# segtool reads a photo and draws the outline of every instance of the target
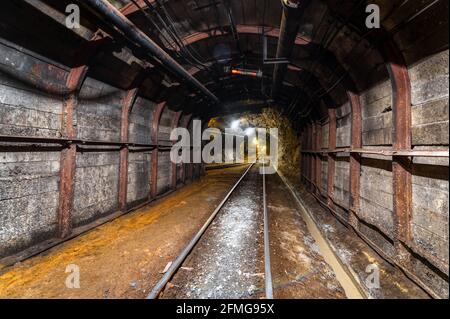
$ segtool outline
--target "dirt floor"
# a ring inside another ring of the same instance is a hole
[[[163,298],[265,298],[265,291],[263,221],[262,177],[259,173],[259,168],[255,165],[221,210],[216,218],[164,291]],[[297,212],[298,208],[292,196],[277,174],[266,176],[270,237],[271,267],[275,298],[317,298],[326,299],[346,298],[345,293],[331,268],[325,261],[319,249],[301,217]]]
[[[114,220],[14,266],[2,270],[0,274],[0,298],[144,298],[162,276],[162,271],[181,251],[207,219],[245,170],[247,166],[211,169],[201,180],[187,186],[148,206]],[[262,192],[262,178],[255,167],[219,213],[217,217],[166,289],[162,297],[207,298],[264,298],[264,274]],[[266,180],[274,293],[275,298],[345,298],[345,293],[333,270],[325,261],[302,217],[297,214],[298,207],[289,191],[277,175],[268,175]],[[377,289],[364,288],[370,298],[428,298],[426,294],[395,268],[382,259],[361,240],[322,209],[312,197],[299,185],[298,193],[334,251],[341,261],[363,286],[366,277],[366,265],[376,263],[381,269],[381,287]],[[66,288],[67,276],[66,267],[73,264],[80,268],[80,288]]]
[[[174,259],[205,221],[245,170],[245,165],[219,170],[210,170],[202,180],[189,185],[148,206],[110,222],[39,255],[2,271],[0,275],[0,298],[144,298],[162,275],[160,273],[170,261]],[[72,263],[80,268],[80,288],[70,289],[66,287],[66,267]]]
[[[378,299],[427,299],[431,297],[407,277],[401,270],[389,263],[381,257],[359,237],[353,231],[342,224],[328,211],[323,208],[311,194],[307,191],[303,185],[296,183],[295,188],[296,192],[303,201],[307,209],[315,223],[339,260],[346,269],[355,279],[359,283],[359,287],[364,291],[367,298]],[[368,269],[368,265],[377,267],[379,271],[379,286],[372,287],[373,281],[369,280],[369,274],[373,273],[373,268]]]
[[[325,261],[319,248],[302,218],[297,212],[299,208],[291,194],[277,174],[266,176],[268,210],[272,275],[274,283],[274,298],[333,299],[346,298],[345,293],[331,268]]]

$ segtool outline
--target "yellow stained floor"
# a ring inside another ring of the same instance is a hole
[[[53,248],[46,252],[7,269],[0,274],[0,298],[144,298],[160,277],[160,273],[170,261],[176,257],[188,241],[206,220],[247,167],[235,167],[209,171],[202,180],[189,185],[150,205],[98,227],[93,230]],[[80,288],[66,288],[66,280],[70,273],[66,273],[66,266],[76,264],[80,270]]]

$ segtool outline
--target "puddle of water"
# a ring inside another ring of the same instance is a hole
[[[302,202],[296,195],[289,184],[281,173],[279,173],[280,178],[282,179],[287,188],[288,188],[299,205],[301,209],[297,210],[305,222],[309,231],[314,239],[323,257],[333,270],[337,279],[343,288],[347,297],[351,299],[364,299],[365,297],[358,286],[358,285],[354,280],[345,270],[326,240],[323,236]]]

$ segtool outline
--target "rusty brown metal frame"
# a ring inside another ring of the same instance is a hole
[[[309,177],[310,172],[309,159],[310,154],[305,154],[305,170],[304,174],[305,178],[305,181],[309,189],[310,186]],[[306,124],[305,133],[305,144],[307,149],[310,149],[309,140],[310,130],[309,123]]]
[[[350,192],[349,223],[353,228],[358,229],[359,223],[358,219],[360,206],[360,185],[361,163],[361,154],[357,153],[350,153],[350,183],[349,188]],[[346,91],[351,108],[351,148],[362,148],[362,121],[360,99],[357,93],[350,91]]]
[[[393,93],[392,100],[394,136],[394,149],[410,151],[412,147],[411,122],[411,86],[408,69],[402,54],[398,49],[393,40],[385,42],[384,52],[388,61],[387,66],[391,82]],[[392,168],[393,176],[393,193],[394,201],[393,205],[395,225],[395,245],[397,261],[400,264],[410,268],[410,254],[406,248],[412,241],[411,227],[412,211],[412,176],[411,171],[412,159],[407,157],[393,156]]]
[[[152,143],[158,144],[159,136],[159,124],[163,113],[167,105],[166,101],[161,103],[157,104],[153,112],[151,127],[151,139]],[[151,175],[150,194],[150,198],[156,198],[157,194],[158,165],[158,158],[159,152],[157,148],[152,150],[151,157]]]
[[[328,198],[327,202],[330,208],[334,208],[333,193],[334,195],[334,185],[335,165],[335,161],[334,154],[330,153],[328,155],[328,160],[327,183],[327,194]],[[336,109],[332,108],[328,109],[329,117],[329,151],[336,149],[336,140],[337,126]]]
[[[312,162],[312,155],[308,154],[306,158],[306,180],[307,180],[310,191],[313,190],[313,186],[312,179],[313,174],[312,169],[313,171]],[[311,123],[307,123],[306,134],[306,144],[309,149],[312,148],[312,142],[311,144],[312,134],[312,127]]]
[[[314,193],[316,193],[316,166],[315,155],[311,154],[310,157],[310,162],[311,172],[310,179],[312,182],[312,188],[311,188]],[[310,135],[309,139],[310,147],[314,149],[315,149],[315,141],[316,127],[314,122],[310,122]]]
[[[129,149],[128,145],[124,145],[120,150],[119,159],[119,184],[118,191],[119,203],[119,207],[120,211],[125,212],[127,211],[127,200],[128,178],[128,165]],[[137,85],[128,91],[122,101],[121,124],[120,139],[122,143],[128,142],[129,133],[129,116],[135,101],[139,90],[139,85]]]
[[[172,171],[172,188],[174,191],[177,187],[178,176],[177,173],[177,165],[176,163],[172,163],[171,169]],[[177,112],[176,112],[173,118],[171,126],[172,130],[178,127],[181,117],[183,112],[181,111]],[[174,144],[177,142],[175,141],[172,143]]]
[[[80,51],[78,55],[78,61],[75,61],[78,66],[71,69],[66,81],[66,85],[69,93],[63,104],[62,135],[68,139],[75,139],[77,135],[74,125],[74,113],[78,103],[78,93],[85,78],[88,70],[88,61],[93,55],[97,53],[103,42],[104,34],[100,31],[95,33],[92,39]],[[57,218],[57,234],[60,239],[66,237],[71,233],[72,227],[72,214],[74,198],[74,193],[76,162],[76,154],[77,146],[72,143],[68,143],[66,147],[62,150],[60,160],[60,183],[59,200]]]
[[[316,194],[320,196],[321,194],[321,177],[322,173],[321,171],[322,161],[321,154],[317,153],[315,155],[315,178]],[[315,125],[315,133],[314,137],[315,143],[315,149],[316,151],[320,151],[321,147],[322,133],[322,127],[320,122],[316,122]]]

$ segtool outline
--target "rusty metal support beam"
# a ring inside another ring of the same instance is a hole
[[[309,163],[310,154],[306,154],[305,159],[305,176],[308,188],[309,190],[310,186],[310,181],[309,183],[310,177],[310,161]],[[310,128],[309,124],[310,123],[306,124],[305,135],[305,144],[307,149],[311,149],[309,141],[311,139],[309,138],[310,132]]]
[[[171,167],[172,175],[172,182],[171,180],[172,185],[172,189],[175,190],[177,187],[177,182],[178,178],[177,171],[177,165],[176,163],[172,163]],[[173,118],[171,126],[172,130],[178,127],[181,116],[182,115],[182,111],[178,111],[180,112],[176,112]],[[177,142],[175,141],[172,143],[174,144]]]
[[[354,229],[358,229],[359,223],[358,219],[360,206],[360,185],[361,163],[361,154],[357,153],[350,153],[350,183],[349,187],[350,193],[350,206],[349,223]],[[362,125],[361,108],[359,95],[351,91],[346,91],[351,108],[351,148],[362,148]]]
[[[119,209],[123,212],[127,211],[127,199],[128,177],[128,163],[129,149],[127,145],[125,145],[120,149],[119,164],[119,185],[118,189],[119,203]],[[136,99],[139,88],[137,85],[137,87],[130,89],[126,94],[122,101],[121,123],[120,138],[121,142],[124,143],[128,142],[129,121],[129,117],[134,103]]]
[[[74,116],[78,101],[78,93],[85,78],[88,70],[88,61],[98,50],[103,42],[103,33],[97,32],[93,37],[80,51],[75,62],[76,67],[72,68],[66,80],[66,86],[69,92],[63,104],[62,135],[68,139],[76,139],[77,133],[74,124]],[[60,238],[66,238],[72,232],[72,214],[74,199],[74,192],[77,146],[72,143],[68,143],[66,147],[62,150],[60,158],[60,181],[59,198],[57,218],[57,236]]]
[[[329,207],[332,209],[334,208],[333,196],[334,190],[334,186],[335,164],[335,159],[333,154],[329,152],[328,157],[328,161],[327,184],[327,193],[328,198],[327,202]],[[329,117],[329,150],[331,151],[336,148],[336,136],[337,128],[336,109],[332,108],[328,109]]]
[[[311,164],[311,180],[313,185],[312,189],[314,193],[317,193],[317,182],[316,178],[317,174],[316,155],[311,154],[310,158]],[[310,139],[311,147],[316,150],[316,140],[317,128],[315,122],[311,122],[311,132]]]
[[[166,107],[166,101],[161,103],[157,104],[153,114],[151,126],[151,142],[157,144],[158,144],[159,130],[159,126],[160,120],[164,111]],[[158,156],[159,154],[158,149],[153,149],[151,155],[151,175],[150,194],[150,198],[155,198],[157,195],[157,190],[158,168]]]
[[[389,74],[393,91],[392,99],[394,140],[393,145],[394,149],[410,151],[412,145],[411,128],[411,86],[408,69],[402,54],[398,49],[393,40],[385,42],[385,53],[388,59],[387,67]],[[403,157],[393,156],[392,170],[393,174],[393,192],[394,201],[393,205],[395,225],[395,242],[396,254],[399,263],[409,268],[410,256],[409,251],[405,248],[411,241],[412,237],[411,233],[412,205],[412,181],[411,168],[412,162],[411,158]]]
[[[316,166],[315,170],[315,175],[316,191],[317,195],[321,196],[321,171],[322,161],[321,156],[318,152],[315,156],[315,166]],[[316,151],[320,151],[321,147],[322,131],[321,123],[316,121],[315,126],[315,133],[314,137],[315,141],[315,147]]]
[[[314,164],[313,155],[310,154],[308,157],[308,178],[310,182],[310,187],[311,191],[315,191],[314,178]],[[312,123],[308,123],[308,144],[309,148],[313,148],[313,141],[314,127]]]

